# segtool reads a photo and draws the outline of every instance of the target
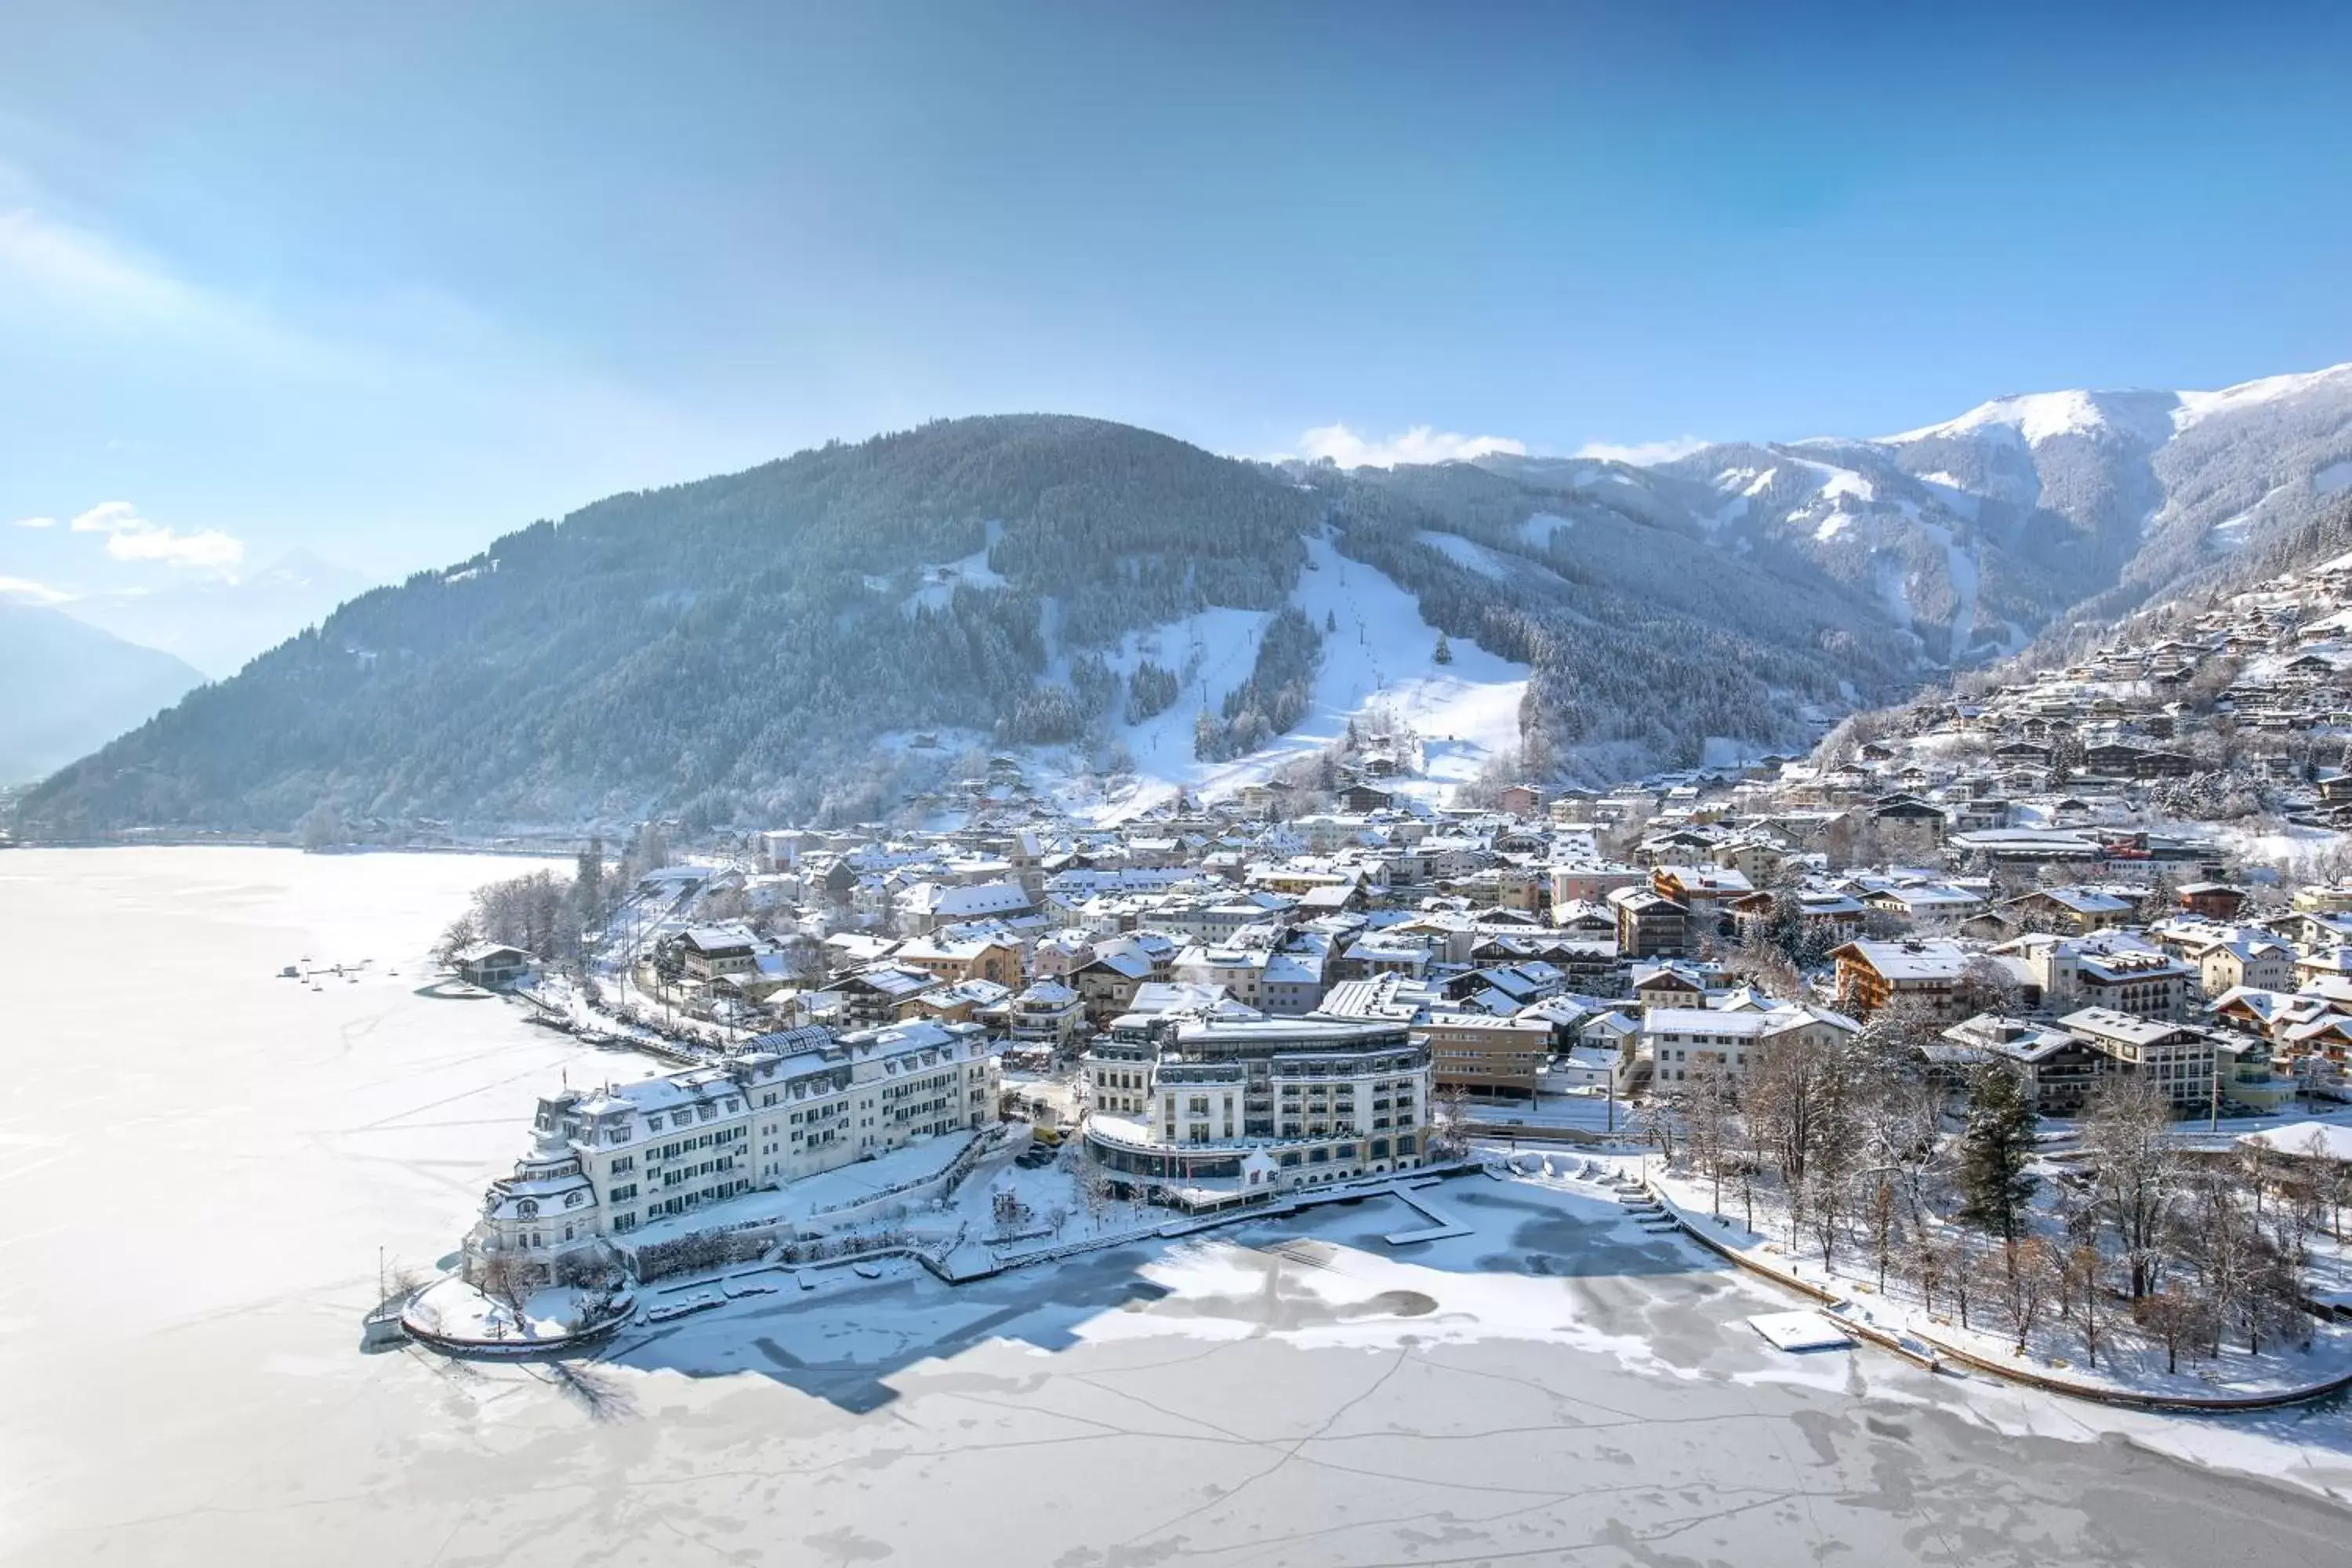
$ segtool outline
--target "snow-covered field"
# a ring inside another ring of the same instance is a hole
[[[513,1156],[531,1096],[564,1073],[606,1076],[616,1062],[520,1024],[504,1004],[418,998],[414,960],[468,888],[515,862],[229,850],[132,850],[0,855],[0,936],[17,1076],[0,1109],[0,1165],[10,1197],[0,1304],[0,1563],[624,1563],[627,1562],[1325,1564],[1519,1563],[2335,1562],[2346,1516],[2313,1491],[2352,1489],[2352,1426],[2339,1409],[2205,1424],[2124,1415],[1928,1374],[1872,1351],[1782,1355],[1747,1320],[1797,1305],[1675,1236],[1650,1234],[1591,1183],[1457,1179],[1424,1194],[1468,1234],[1400,1249],[1381,1238],[1424,1222],[1393,1197],[1172,1241],[1154,1238],[952,1290],[911,1268],[834,1271],[817,1289],[736,1294],[710,1311],[623,1331],[596,1361],[493,1365],[357,1349],[379,1247],[428,1260],[451,1247],[486,1179]],[[271,976],[303,955],[401,968],[317,992]]]

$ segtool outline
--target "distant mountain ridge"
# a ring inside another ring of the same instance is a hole
[[[2263,550],[2352,481],[2352,366],[2210,393],[2055,393],[2000,399],[1942,424],[1877,439],[1716,445],[1660,466],[1512,456],[1386,470],[1234,461],[1135,427],[1067,416],[989,416],[817,448],[739,474],[617,497],[502,538],[472,560],[358,596],[309,632],[50,780],[23,807],[27,826],[287,826],[324,799],[349,814],[498,824],[611,820],[661,811],[709,823],[886,816],[916,784],[906,736],[1052,753],[1068,770],[1134,771],[1170,786],[1231,787],[1382,708],[1451,745],[1455,779],[1502,758],[1596,781],[1810,742],[1843,710],[1895,700],[1944,669],[2011,653],[2071,614],[2115,614],[2234,553]],[[1439,659],[1442,637],[1479,657]]]
[[[205,679],[201,672],[169,654],[131,645],[50,608],[0,600],[0,785],[38,779],[171,706]]]
[[[67,614],[130,642],[172,653],[217,679],[232,676],[254,657],[279,644],[299,628],[321,620],[341,604],[375,584],[367,575],[326,561],[308,550],[295,550],[258,572],[235,579],[193,582],[146,593],[88,595],[61,606]]]
[[[1927,649],[1955,662],[2017,649],[2051,620],[2074,612],[2111,617],[2154,597],[2217,560],[2262,545],[2308,521],[2331,496],[2352,484],[2352,363],[2315,372],[2271,377],[2213,392],[2069,391],[1995,398],[1950,421],[1872,440],[1820,439],[1780,446],[1709,447],[1665,467],[1726,498],[1719,520],[1733,537],[1776,536],[1811,556],[1842,580],[1877,590],[1921,632]]]

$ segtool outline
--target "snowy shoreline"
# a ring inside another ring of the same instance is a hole
[[[1860,1298],[1873,1293],[1870,1284],[1831,1269],[1811,1279],[1794,1263],[1764,1255],[1778,1248],[1757,1232],[1743,1231],[1727,1216],[1717,1216],[1694,1205],[1677,1179],[1664,1172],[1646,1174],[1643,1186],[1684,1234],[1746,1271],[1832,1306],[1832,1319],[1895,1353],[1912,1355],[1896,1342],[1907,1338],[1931,1350],[1937,1357],[2052,1394],[2127,1409],[2189,1414],[2264,1410],[2318,1401],[2352,1388],[2352,1335],[2333,1327],[2319,1330],[2333,1353],[2325,1377],[2239,1393],[2203,1393],[2060,1375],[2064,1366],[2032,1365],[1992,1342],[1993,1336],[1958,1329],[1938,1319],[1921,1322],[1919,1311],[1906,1308],[1897,1321],[1883,1321]],[[1751,1238],[1745,1247],[1707,1228],[1711,1222],[1718,1228]]]

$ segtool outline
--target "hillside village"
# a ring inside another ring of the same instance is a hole
[[[1926,996],[1948,1014],[1989,986],[2026,1016],[2099,1010],[2238,1032],[2249,1066],[2223,1089],[2224,1103],[2268,1107],[2279,1092],[2252,1064],[2325,1093],[2340,1064],[2310,1025],[2352,1000],[2352,885],[2336,827],[2352,820],[2352,772],[2339,765],[2352,704],[2352,556],[2116,638],[2088,659],[1842,727],[1814,756],[1596,792],[1502,785],[1487,805],[1433,805],[1411,787],[1412,736],[1360,736],[1319,761],[1320,787],[1267,781],[1205,803],[1188,796],[1112,828],[1075,825],[1027,787],[1010,756],[930,802],[961,823],[922,832],[780,830],[756,835],[731,861],[658,869],[665,913],[624,931],[641,992],[675,1014],[737,1029],[973,1022],[1013,1046],[1076,1058],[1085,1040],[1143,1008],[1393,1019],[1459,1035],[1438,1088],[1519,1100],[1607,1076],[1630,1096],[1673,1070],[1640,1024],[1665,994],[1727,1012],[1801,1009],[1856,1024],[1899,996]]]
[[[1591,793],[1507,783],[1443,805],[1412,789],[1411,737],[1355,732],[1305,769],[1205,801],[1184,795],[1115,827],[1071,821],[1004,756],[933,805],[946,816],[922,832],[768,830],[727,853],[673,858],[655,825],[629,847],[618,898],[574,952],[527,952],[495,888],[449,937],[451,963],[469,980],[521,984],[555,1026],[660,1050],[679,1071],[541,1100],[531,1153],[494,1187],[467,1256],[545,1279],[614,1238],[646,1250],[791,1213],[776,1198],[856,1163],[955,1149],[960,1172],[1009,1124],[1026,1128],[1064,1176],[1052,1229],[1084,1199],[1199,1215],[1438,1165],[1500,1138],[1599,1147],[1647,1139],[1678,1169],[1740,1179],[1749,1211],[1833,1216],[1817,1244],[1826,1264],[1864,1208],[1847,1184],[1915,1163],[1910,1226],[1925,1247],[1942,1223],[1918,1184],[1937,1158],[1949,1201],[2020,1246],[2034,1237],[2033,1121],[2113,1122],[2120,1105],[2218,1137],[2333,1113],[2352,1091],[2352,868],[2337,829],[2352,813],[2338,734],[2352,725],[2352,556],[2215,602],[2144,616],[2076,664],[2021,673],[1842,727],[1811,756]],[[2005,1124],[2015,1146],[1990,1200],[1969,1173],[1973,1140]],[[1790,1092],[1830,1095],[1794,1135],[1769,1125]],[[1894,1149],[1885,1165],[1850,1166],[1833,1144],[1865,1133]],[[560,1233],[536,1219],[543,1202],[566,1206]]]

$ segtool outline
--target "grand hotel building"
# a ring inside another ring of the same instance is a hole
[[[1085,1133],[1091,1152],[1111,1173],[1122,1195],[1154,1198],[1192,1210],[1213,1208],[1289,1190],[1416,1168],[1428,1158],[1432,1070],[1428,1049],[1402,1024],[1297,1018],[1221,1020],[1182,1016],[1129,1016],[1094,1039],[1084,1060],[1089,1110]]]

